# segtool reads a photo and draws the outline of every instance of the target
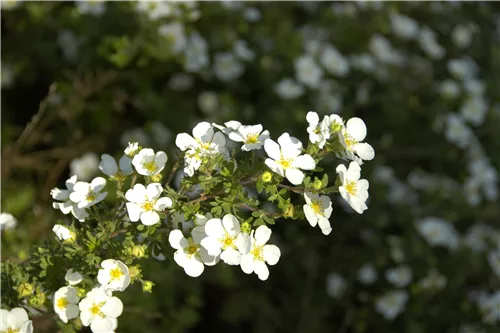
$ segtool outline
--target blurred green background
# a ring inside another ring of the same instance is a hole
[[[364,120],[368,128],[367,141],[375,147],[376,159],[363,165],[362,176],[370,181],[369,209],[363,215],[354,214],[339,197],[334,197],[333,232],[327,237],[304,221],[279,221],[274,228],[274,241],[282,250],[282,257],[265,283],[232,267],[221,265],[206,270],[200,278],[188,278],[172,259],[172,249],[164,249],[166,260],[144,262],[144,275],[156,284],[152,294],[143,293],[136,284],[120,296],[126,305],[117,332],[200,332],[204,331],[265,332],[500,332],[499,260],[498,255],[500,209],[496,171],[500,164],[500,8],[493,2],[210,2],[40,2],[2,1],[1,102],[2,189],[1,211],[17,218],[17,227],[2,226],[2,260],[24,261],[32,245],[49,236],[59,213],[51,208],[50,189],[62,186],[69,175],[95,177],[101,153],[120,155],[127,142],[136,139],[144,146],[166,151],[171,164],[176,159],[175,134],[189,131],[200,120],[220,123],[234,119],[246,124],[262,123],[274,139],[286,131],[307,143],[305,114],[312,110],[322,114],[338,113],[345,119],[356,116]],[[54,314],[33,316],[35,332],[58,332]],[[437,217],[457,233],[438,228],[437,233],[425,234],[420,226],[428,217]],[[410,282],[398,284],[404,277],[390,271],[397,266],[411,272]],[[456,240],[459,246],[433,246],[435,237]],[[405,296],[381,304],[385,294],[395,291]],[[337,160],[323,165],[334,180]]]

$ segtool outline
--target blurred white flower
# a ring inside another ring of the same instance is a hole
[[[20,0],[9,0],[5,1],[1,1],[0,4],[1,10],[11,10],[15,9],[19,7],[23,4],[24,1]]]
[[[473,225],[467,230],[464,238],[464,242],[466,246],[470,248],[473,252],[480,253],[485,252],[488,248],[488,241],[490,237],[499,232],[488,225],[479,223]]]
[[[412,279],[412,274],[411,269],[407,266],[400,266],[400,267],[389,269],[385,272],[385,276],[388,281],[392,284],[397,287],[404,287],[408,285],[411,281]]]
[[[331,273],[327,275],[326,280],[326,291],[327,295],[331,297],[336,299],[340,299],[343,295],[345,292],[347,287],[347,283],[343,277],[336,273]]]
[[[70,176],[76,175],[78,179],[85,181],[89,180],[98,172],[99,160],[96,154],[92,153],[87,153],[82,156],[78,158],[73,159],[70,163]]]
[[[463,119],[476,126],[481,125],[485,122],[486,115],[488,111],[488,106],[484,99],[480,97],[471,97],[466,100],[462,106],[460,110],[460,114],[462,115]]]
[[[7,88],[11,87],[14,82],[14,77],[15,79],[13,68],[9,64],[2,62],[1,65],[1,88]],[[3,4],[3,2],[0,3]]]
[[[186,71],[191,72],[198,72],[209,65],[208,45],[206,40],[197,32],[193,32],[190,36],[188,41],[184,55],[185,57],[184,67]]]
[[[459,84],[455,81],[451,79],[446,79],[439,84],[439,88],[438,89],[441,95],[445,96],[444,97],[452,99],[452,98],[456,98],[460,95],[461,91]]]
[[[422,49],[426,54],[426,55],[432,59],[442,59],[446,53],[446,50],[439,44],[437,40],[436,33],[427,27],[423,27],[420,32],[419,41],[420,45]]]
[[[451,36],[452,41],[458,48],[463,49],[468,48],[471,44],[473,40],[473,36],[478,26],[471,24],[458,24],[453,30]]]
[[[150,20],[156,20],[167,17],[173,16],[178,13],[175,9],[176,3],[173,1],[146,1],[140,0],[142,1],[137,1],[137,10],[141,12],[145,12],[148,16]]]
[[[349,72],[349,63],[344,57],[334,46],[330,45],[326,45],[323,49],[321,54],[320,61],[323,66],[329,73],[342,77],[346,76]]]
[[[378,275],[377,272],[374,267],[372,263],[366,263],[361,266],[357,272],[357,277],[360,282],[364,284],[370,284],[374,283],[377,279]]]
[[[420,234],[430,245],[435,246],[442,246],[452,250],[454,250],[458,248],[460,238],[459,234],[455,229],[450,223],[442,219],[435,217],[427,217],[415,223],[417,230]]]
[[[281,98],[286,100],[295,99],[301,96],[304,92],[304,88],[293,80],[289,78],[284,78],[274,86],[274,90]]]
[[[57,41],[59,47],[62,51],[65,58],[70,61],[75,61],[78,55],[81,42],[80,38],[77,37],[73,31],[67,30],[61,30],[58,35]]]
[[[442,289],[446,286],[447,282],[447,278],[434,269],[431,269],[428,273],[423,279],[419,281],[419,285],[421,289],[427,290],[438,291]]]
[[[204,91],[198,95],[198,100],[197,100],[199,108],[205,113],[205,114],[210,115],[214,114],[219,107],[219,98],[217,93],[210,91]]]
[[[408,292],[400,290],[395,290],[386,293],[382,296],[377,299],[375,305],[376,311],[383,315],[386,319],[391,320],[395,319],[399,314],[405,310],[408,299]]]
[[[446,125],[445,136],[448,141],[455,144],[461,148],[466,148],[470,143],[473,137],[473,133],[471,129],[465,124],[462,118],[458,116],[453,114],[449,114],[446,118]]]
[[[401,66],[406,62],[405,58],[401,52],[393,48],[388,39],[383,36],[378,34],[374,34],[371,38],[369,44],[369,49],[375,56],[379,60],[383,63],[397,66]]]
[[[0,216],[0,230],[7,230],[15,228],[17,225],[17,220],[12,214],[8,213],[1,213]]]
[[[350,66],[366,73],[372,73],[376,68],[376,62],[374,57],[370,54],[361,54],[357,55],[353,55],[349,57]]]
[[[258,22],[261,18],[262,15],[258,9],[254,7],[246,7],[243,12],[243,16],[247,21],[252,22]]]
[[[478,303],[479,309],[482,316],[484,322],[490,324],[494,324],[500,321],[500,291],[496,291],[490,295],[485,295],[479,298]]]
[[[159,35],[167,39],[170,45],[173,52],[177,54],[181,53],[186,48],[187,42],[186,36],[184,30],[184,24],[177,22],[172,23],[164,24],[159,27],[158,30]]]
[[[234,57],[232,53],[226,52],[222,52],[224,53],[219,53],[215,54],[215,60],[213,68],[215,74],[220,80],[225,81],[232,81],[238,78],[243,74],[244,70],[244,66]]]
[[[83,14],[89,14],[95,16],[100,16],[105,12],[106,8],[106,6],[105,1],[99,0],[79,0],[77,1],[76,2],[76,6],[79,12]]]
[[[411,18],[407,16],[402,15],[395,13],[391,13],[390,18],[392,30],[395,35],[404,39],[415,39],[419,34],[419,27],[418,22]]]
[[[295,59],[294,64],[296,73],[296,77],[297,81],[307,86],[312,89],[319,88],[320,83],[323,75],[323,70],[318,65],[312,56],[305,54]]]
[[[456,78],[461,80],[466,81],[475,77],[478,71],[478,65],[472,59],[468,57],[457,59],[452,59],[448,61],[447,66],[450,73]]]
[[[243,60],[248,61],[252,61],[255,57],[255,52],[248,47],[248,45],[247,41],[243,40],[239,40],[234,43],[233,47],[233,51],[236,55],[238,57]]]

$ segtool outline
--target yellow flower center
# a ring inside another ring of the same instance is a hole
[[[253,144],[254,144],[258,142],[258,137],[259,135],[255,133],[251,134],[249,134],[246,138],[246,143]]]
[[[58,299],[56,304],[58,308],[61,308],[59,309],[63,310],[67,307],[68,303],[67,299],[66,297],[62,297]]]
[[[359,142],[352,137],[352,136],[347,133],[344,133],[344,141],[348,150],[352,150],[352,146],[358,143]]]
[[[154,207],[154,203],[150,201],[145,201],[141,206],[141,208],[145,211],[152,211]]]
[[[194,245],[196,244],[192,244],[190,245],[186,248],[186,252],[190,255],[191,255],[195,254],[198,250],[198,246]]]
[[[94,303],[92,305],[89,309],[89,312],[94,316],[99,316],[97,315],[104,317],[104,315],[101,310],[101,308],[104,304],[104,302],[102,302],[98,304]]]
[[[346,185],[344,186],[347,192],[351,195],[355,195],[357,191],[357,186],[356,182],[352,181],[348,181]]]
[[[110,270],[110,274],[111,280],[116,280],[120,278],[124,275],[120,268],[117,267]]]
[[[254,246],[251,250],[250,252],[253,256],[255,260],[257,260],[264,261],[263,254],[263,245],[261,246]]]
[[[121,182],[125,180],[125,176],[121,170],[117,172],[112,178],[117,181]]]
[[[318,202],[313,202],[312,204],[311,202],[311,207],[315,213],[319,215],[323,215],[322,211],[321,206]]]
[[[17,329],[9,328],[5,331],[0,332],[2,333],[17,333],[21,332]]]
[[[286,159],[282,157],[278,162],[278,164],[280,164],[284,169],[288,169],[291,165],[291,161],[290,159]]]
[[[97,198],[97,194],[91,191],[89,191],[86,197],[86,199],[88,202],[92,202]]]
[[[222,249],[225,250],[229,247],[231,247],[234,249],[236,249],[236,247],[233,241],[235,240],[226,232],[224,236],[220,241],[222,244]]]
[[[149,171],[150,172],[155,172],[157,169],[157,167],[154,161],[149,161],[151,162],[144,163],[143,167]]]

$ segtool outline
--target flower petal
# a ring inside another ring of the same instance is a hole
[[[114,158],[111,156],[107,154],[102,154],[101,157],[101,161],[99,165],[99,169],[105,174],[111,177],[115,175],[118,171],[118,167]]]
[[[193,277],[197,277],[201,275],[202,274],[204,270],[204,266],[202,262],[196,259],[197,258],[193,255],[184,262],[184,267],[185,273],[189,276]]]
[[[352,117],[354,118],[349,119],[346,124],[346,129],[349,134],[356,140],[358,141],[362,141],[365,139],[367,131],[365,123],[361,119],[357,117]]]
[[[189,245],[181,230],[172,230],[169,235],[169,242],[172,248],[179,250],[181,250]]]
[[[374,158],[375,154],[373,147],[367,143],[358,143],[354,145],[353,144],[353,149],[360,158],[364,160],[371,160]]]
[[[281,157],[281,151],[280,147],[276,142],[271,139],[269,139],[264,142],[264,148],[269,157],[275,160],[279,160]]]
[[[162,197],[157,200],[154,206],[154,209],[158,211],[163,211],[167,208],[172,206],[173,204],[172,200],[170,198],[166,197]]]
[[[153,211],[149,211],[147,212],[143,212],[140,217],[141,222],[145,225],[148,226],[153,225],[159,222],[160,220],[158,213]]]
[[[237,236],[240,232],[240,224],[238,220],[235,216],[231,214],[228,214],[223,217],[222,222],[224,228],[228,234],[232,237],[233,237]]]
[[[316,166],[316,164],[314,160],[310,155],[306,154],[304,155],[298,156],[293,162],[293,166],[294,168],[298,168],[304,170],[313,170]]]
[[[265,161],[265,164],[274,172],[278,174],[283,177],[284,177],[285,173],[283,168],[274,160],[269,158],[268,157]],[[268,139],[266,142],[269,141]]]
[[[247,274],[251,274],[253,272],[254,268],[254,259],[252,254],[246,254],[241,257],[240,266],[243,272]]]
[[[227,249],[222,252],[220,257],[224,262],[225,263],[229,265],[239,265],[241,260],[241,256],[242,256],[240,252],[230,247],[227,248]]]
[[[265,281],[269,276],[269,270],[267,266],[263,261],[258,260],[254,262],[254,270],[260,280]]]
[[[212,237],[218,239],[223,237],[224,235],[224,229],[222,225],[222,223],[220,219],[210,219],[210,220],[206,222],[204,229],[207,236]]]
[[[264,225],[262,225],[257,228],[254,235],[255,241],[256,244],[260,246],[261,245],[265,244],[269,240],[272,233],[271,229],[268,227]]]
[[[192,131],[194,138],[198,139],[203,142],[211,142],[214,134],[213,128],[211,124],[207,122],[201,122],[195,126]]]
[[[209,255],[216,256],[220,255],[221,251],[221,243],[215,238],[209,237],[205,237],[207,238],[202,239],[200,244],[206,249]]]
[[[188,148],[192,148],[196,146],[197,144],[196,140],[193,137],[186,133],[181,133],[177,135],[176,140],[175,142],[177,147],[182,151],[184,151],[188,149]]]
[[[273,245],[265,245],[263,248],[263,256],[266,262],[270,265],[274,265],[278,262],[281,255],[280,249],[277,246]]]
[[[298,169],[294,169],[290,168],[291,169],[286,169],[285,172],[286,178],[294,185],[298,185],[302,184],[304,177],[304,173]]]
[[[101,310],[106,316],[116,318],[120,316],[122,314],[123,310],[123,304],[121,300],[116,297],[112,297],[102,306]]]

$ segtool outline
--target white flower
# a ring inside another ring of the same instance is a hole
[[[127,147],[124,151],[124,154],[129,157],[132,158],[138,153],[139,149],[139,143],[137,142],[128,142],[128,146]]]
[[[462,118],[458,116],[453,114],[449,114],[446,118],[446,123],[445,136],[448,141],[455,144],[461,148],[465,148],[470,145],[473,138],[473,133],[471,129],[465,124]]]
[[[261,14],[257,8],[253,7],[248,7],[243,10],[243,16],[247,21],[252,22],[256,22],[260,20],[261,18]]]
[[[150,20],[157,20],[166,17],[172,16],[175,12],[175,2],[153,1],[137,1],[137,9],[138,11],[147,13]]]
[[[101,268],[98,272],[97,279],[104,289],[114,291],[124,291],[128,287],[130,283],[130,279],[129,270],[127,266],[122,262],[118,260],[111,259],[107,259],[101,262]]]
[[[58,239],[64,241],[70,240],[74,240],[76,238],[76,234],[65,226],[58,224],[56,224],[52,229]]]
[[[81,157],[73,159],[70,163],[70,175],[76,175],[78,179],[85,181],[90,180],[92,176],[96,174],[98,170],[99,161],[97,156],[93,153],[87,153]]]
[[[395,319],[400,313],[404,311],[406,304],[408,300],[408,294],[406,291],[394,290],[396,291],[391,291],[378,298],[375,305],[376,310],[383,315],[386,319],[391,320]]]
[[[229,138],[236,142],[243,142],[243,146],[240,148],[244,151],[258,150],[261,149],[264,143],[270,136],[269,131],[264,129],[264,132],[261,124],[249,126],[245,125],[240,125],[237,129],[229,133]]]
[[[490,226],[482,224],[474,224],[468,229],[464,238],[464,242],[466,246],[473,250],[474,252],[479,253],[486,251],[488,247],[488,238],[495,234],[497,231]]]
[[[74,32],[70,30],[62,30],[58,33],[57,42],[59,47],[62,51],[63,55],[67,60],[72,62],[76,60],[79,54],[80,44],[81,46],[82,40],[77,36],[76,36]],[[97,167],[97,156],[95,156],[96,162],[95,167]],[[89,178],[92,176],[88,176]]]
[[[33,328],[32,321],[28,319],[28,315],[25,309],[18,307],[14,308],[10,311],[3,309],[0,310],[0,331],[8,333],[33,333]]]
[[[361,164],[362,160],[371,160],[374,158],[375,154],[373,147],[367,143],[361,142],[365,139],[367,131],[365,123],[360,118],[354,117],[347,121],[346,126],[342,128],[342,130],[339,135],[341,144],[343,145],[347,152],[347,157]]]
[[[69,269],[66,274],[65,276],[65,280],[71,285],[76,285],[80,283],[83,279],[83,275],[78,272],[74,272],[73,269]]]
[[[114,331],[117,327],[117,318],[123,313],[123,303],[119,298],[112,296],[112,292],[110,290],[106,290],[100,286],[98,286],[88,292],[85,298],[81,300],[79,304],[80,314],[80,318],[84,326],[90,326],[93,333],[108,333]]]
[[[232,53],[225,52],[223,53],[219,53],[215,54],[215,59],[214,63],[213,70],[218,79],[225,81],[232,81],[238,78],[243,74],[244,70],[244,66],[234,57]]]
[[[307,128],[307,132],[309,133],[309,139],[311,143],[316,143],[321,150],[323,148],[326,142],[330,137],[330,125],[331,121],[329,116],[324,117],[323,121],[319,122],[319,117],[317,113],[311,111],[306,114],[306,119],[309,125]]]
[[[472,97],[467,99],[460,109],[460,114],[462,115],[463,119],[468,121],[474,125],[481,125],[484,123],[488,110],[488,106],[484,99],[480,97]]]
[[[163,191],[161,184],[157,183],[152,183],[145,187],[141,184],[135,184],[134,187],[126,192],[125,196],[128,201],[126,205],[129,217],[131,222],[136,222],[140,219],[142,224],[149,226],[157,223],[160,221],[160,217],[158,213],[163,211],[167,208],[172,206],[172,200],[167,197],[160,197]]]
[[[329,219],[333,210],[331,201],[329,197],[308,192],[304,192],[304,196],[306,203],[303,207],[304,212],[306,218],[312,227],[314,227],[318,224],[323,234],[326,235],[330,234],[332,230]]]
[[[309,55],[305,54],[296,59],[294,63],[296,74],[296,78],[298,82],[302,83],[312,89],[318,88],[322,78],[323,74],[323,70],[317,64],[313,57]]]
[[[216,124],[217,123],[212,123],[212,126],[218,129],[224,133],[224,134],[228,135],[233,132],[237,131],[240,126],[242,126],[242,124],[240,122],[233,120],[227,122],[226,123],[225,121],[224,126]]]
[[[158,174],[163,170],[168,159],[167,155],[163,151],[159,151],[155,154],[154,149],[144,148],[137,154],[133,157],[132,163],[137,171],[140,175],[149,176],[153,176]]]
[[[371,38],[369,44],[369,49],[375,56],[379,60],[383,63],[398,66],[402,65],[405,61],[404,57],[398,50],[394,49],[388,40],[384,37],[378,34],[374,34]],[[377,68],[375,65],[375,69]]]
[[[491,295],[485,295],[479,299],[478,303],[480,312],[481,312],[483,320],[486,323],[493,324],[500,321],[500,291],[496,291]]]
[[[217,256],[210,256],[205,248],[200,245],[201,240],[206,237],[202,227],[193,228],[192,236],[187,239],[184,237],[182,231],[176,230],[171,231],[169,235],[169,242],[172,247],[177,250],[174,254],[174,260],[179,266],[183,267],[187,275],[193,277],[198,277],[204,272],[204,265],[211,266],[215,265],[218,261]]]
[[[89,14],[95,16],[101,16],[104,12],[106,8],[105,5],[105,1],[87,0],[81,1],[83,0],[78,0],[77,2],[76,0],[76,5],[80,13],[85,14]]]
[[[70,320],[76,318],[80,313],[78,305],[77,305],[80,299],[78,295],[78,290],[71,286],[66,286],[57,290],[54,295],[53,305],[54,311],[58,316],[62,322],[66,323]]]
[[[159,35],[165,37],[168,41],[170,46],[173,53],[178,54],[182,52],[186,48],[187,40],[185,35],[184,28],[183,24],[178,22],[172,22],[174,23],[169,23],[161,25],[158,29]]]
[[[229,153],[225,147],[225,138],[223,134],[219,132],[215,133],[211,124],[207,122],[202,122],[193,127],[193,137],[186,133],[181,133],[176,136],[176,146],[183,151],[187,151],[185,158],[184,172],[190,176],[193,176],[194,172],[199,169],[203,158],[213,156],[217,154],[221,154],[225,156]]]
[[[327,282],[326,291],[329,296],[336,299],[340,299],[343,295],[346,289],[347,285],[347,283],[343,277],[336,273],[331,273],[327,275]]]
[[[449,79],[442,81],[439,86],[439,92],[444,96],[448,98],[455,98],[459,96],[461,91],[460,87],[456,81]]]
[[[357,213],[362,214],[367,208],[365,203],[369,195],[368,194],[369,182],[365,179],[360,179],[360,175],[361,167],[355,162],[350,162],[348,170],[343,164],[339,165],[336,169],[342,184],[339,188],[339,192],[344,199]]]
[[[439,218],[435,217],[426,217],[417,223],[416,227],[418,231],[421,235],[430,245],[435,246],[443,246],[449,249],[456,249],[459,244],[459,234],[451,224]]]
[[[446,53],[446,50],[438,43],[435,32],[427,27],[423,27],[420,32],[419,41],[420,45],[422,49],[430,58],[435,59],[442,59]]]
[[[409,267],[407,266],[401,266],[396,268],[388,269],[385,274],[386,278],[389,282],[397,287],[404,287],[410,283],[412,279],[412,273]]]
[[[221,219],[214,218],[207,221],[204,227],[207,237],[201,240],[201,245],[207,250],[209,255],[218,256],[227,264],[232,265],[240,265],[241,256],[248,253],[250,249],[250,239],[248,234],[241,233],[240,228],[240,224],[236,217],[230,214],[226,214],[221,221]]]
[[[370,284],[374,283],[377,279],[377,272],[372,264],[368,263],[365,263],[365,264],[361,266],[359,270],[357,272],[357,276],[358,280],[364,284]]]
[[[371,73],[375,70],[377,65],[376,64],[375,58],[370,54],[358,54],[360,55],[356,55],[350,56],[349,60],[352,67],[360,70],[366,73]]]
[[[179,229],[186,233],[190,231],[190,229],[191,229],[195,227],[195,223],[194,222],[190,220],[186,220],[183,213],[181,212],[176,212],[170,215],[173,229]]]
[[[255,52],[248,47],[248,43],[244,40],[237,40],[233,46],[234,53],[241,59],[247,61],[252,61],[255,57]]]
[[[101,177],[96,177],[91,183],[83,182],[76,182],[73,187],[73,192],[69,194],[69,197],[72,202],[76,203],[78,208],[87,208],[96,204],[103,200],[107,196],[107,192],[100,193],[105,186],[107,181]]]
[[[496,251],[490,251],[490,253],[488,255],[488,261],[492,270],[497,277],[500,277],[500,251],[498,250],[494,250]]]
[[[269,274],[269,270],[266,264],[275,265],[279,260],[281,253],[278,246],[266,244],[270,238],[272,231],[266,226],[261,224],[257,229],[252,231],[250,238],[251,238],[251,247],[249,252],[241,257],[240,265],[244,273],[249,274],[255,272],[260,280],[267,280]]]
[[[53,199],[61,202],[53,202],[53,209],[59,209],[65,215],[71,212],[73,216],[81,222],[82,222],[88,217],[88,213],[83,208],[79,208],[77,204],[70,200],[70,196],[74,191],[74,187],[77,182],[77,176],[73,176],[65,182],[67,190],[56,188],[52,189],[50,193]]]
[[[419,27],[418,22],[411,18],[410,17],[394,13],[391,13],[390,16],[391,25],[393,33],[397,36],[407,40],[414,39],[418,36],[419,32]]]
[[[465,90],[470,96],[471,97],[481,97],[485,92],[486,87],[483,81],[482,81],[478,79],[471,78],[464,82],[463,83]]]
[[[447,278],[443,275],[438,272],[434,269],[433,269],[428,272],[428,275],[418,282],[421,289],[428,290],[440,290],[444,288],[446,286],[447,282]]]
[[[12,215],[8,213],[1,213],[0,216],[0,229],[3,230],[7,230],[15,228],[17,225],[17,219]]]
[[[323,49],[320,59],[321,63],[326,70],[332,74],[338,76],[343,77],[347,75],[349,71],[349,64],[347,60],[343,56],[336,48],[330,45],[326,45]]]
[[[187,72],[197,72],[204,68],[209,64],[208,47],[206,40],[197,32],[193,32],[190,37],[185,51],[184,53],[185,57],[184,67]]]
[[[284,78],[275,85],[274,88],[275,93],[283,99],[288,100],[296,99],[297,98],[301,96],[304,92],[304,88],[293,80],[289,78]]]
[[[6,10],[10,10],[15,9],[20,7],[23,2],[23,0],[9,0],[5,1],[3,0],[1,1],[0,2],[0,9]],[[3,72],[0,71],[2,74],[3,76]],[[0,86],[1,88],[1,84]]]
[[[99,169],[105,174],[113,179],[120,181],[124,180],[126,175],[130,175],[133,171],[132,164],[132,160],[126,155],[122,156],[119,161],[119,167],[114,158],[106,153],[101,156],[101,162],[99,165]]]
[[[265,164],[274,172],[288,179],[293,185],[299,185],[303,182],[304,174],[301,170],[313,170],[316,166],[314,159],[308,154],[301,155],[302,151],[302,143],[297,139],[293,137],[290,137],[288,133],[284,133],[278,138],[277,143],[271,139],[265,140],[264,147],[266,152],[270,158],[265,159]]]

